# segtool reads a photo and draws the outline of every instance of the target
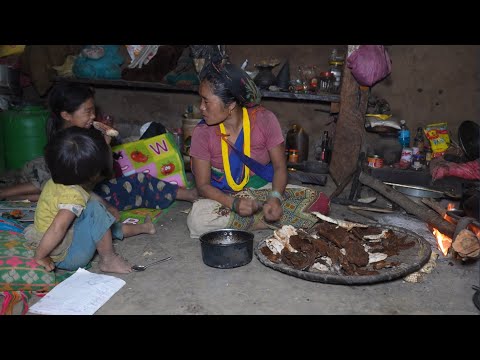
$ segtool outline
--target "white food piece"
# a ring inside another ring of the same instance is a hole
[[[274,254],[280,254],[284,247],[283,243],[278,240],[279,239],[274,238],[270,238],[265,241],[267,246],[272,252]]]
[[[357,223],[355,223],[343,220],[338,219],[334,219],[317,212],[313,211],[315,212],[310,212],[322,220],[335,224],[336,224],[345,229],[348,231],[355,227],[366,228],[368,228],[368,225]]]
[[[313,270],[321,272],[328,272],[330,269],[325,265],[317,262],[313,264],[311,268]]]
[[[326,256],[322,256],[321,259],[321,260],[325,261],[328,266],[331,267],[333,262],[332,261],[330,257]]]
[[[368,253],[369,257],[369,264],[381,261],[387,258],[388,256],[387,254],[381,253]]]
[[[372,235],[367,235],[363,236],[363,239],[367,240],[371,240],[371,242],[378,242],[382,239],[386,237],[386,235],[389,231],[389,229],[384,229],[380,234]],[[377,241],[374,241],[375,240]]]
[[[298,235],[297,234],[296,228],[290,225],[285,225],[279,229],[274,231],[274,237],[280,241],[283,245],[285,247],[291,252],[297,252],[289,243],[289,238],[294,235]]]
[[[265,241],[268,248],[275,254],[280,254],[284,247],[286,247],[288,251],[293,252],[297,252],[289,243],[289,238],[293,235],[297,235],[297,232],[294,226],[289,225],[285,225],[279,229],[274,231],[273,237],[268,239]]]

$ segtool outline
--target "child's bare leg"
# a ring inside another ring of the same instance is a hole
[[[181,200],[188,201],[192,202],[198,199],[198,192],[196,188],[188,189],[180,187],[179,187],[177,191],[176,200]]]
[[[2,188],[0,188],[0,200],[5,198],[10,200],[25,199],[30,196],[34,196],[37,195],[37,201],[41,190],[36,187],[31,183],[21,183],[23,184],[18,184]],[[31,200],[29,197],[29,200],[33,201],[35,200]]]
[[[99,264],[100,269],[104,272],[119,273],[130,273],[132,270],[130,264],[120,256],[115,253],[112,242],[112,236],[111,231],[112,230],[108,229],[104,236],[98,243],[96,248],[99,254],[100,259]]]
[[[25,194],[27,195],[22,195],[10,196],[5,199],[12,201],[19,200],[27,200],[33,202],[37,202],[40,196],[40,194]],[[0,199],[2,199],[1,196]]]
[[[156,232],[155,226],[152,222],[150,217],[146,215],[145,222],[142,224],[122,224],[122,231],[125,238],[141,234],[155,234]]]

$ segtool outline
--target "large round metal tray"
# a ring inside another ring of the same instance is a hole
[[[267,245],[265,242],[270,236],[260,241],[255,248],[254,252],[259,261],[264,265],[280,272],[309,281],[333,284],[352,285],[360,285],[377,283],[389,281],[404,277],[409,274],[419,270],[427,263],[431,255],[431,245],[421,237],[408,230],[389,225],[369,225],[374,227],[378,227],[382,229],[390,229],[400,236],[408,235],[407,241],[415,240],[415,245],[408,249],[404,250],[398,255],[389,257],[388,260],[401,262],[401,264],[393,268],[377,270],[380,274],[364,276],[352,276],[342,275],[326,272],[312,272],[294,269],[282,263],[276,264],[272,262],[262,254],[261,248]]]

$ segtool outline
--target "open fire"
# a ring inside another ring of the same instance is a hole
[[[435,228],[434,227],[432,232],[435,237],[436,237],[437,241],[437,245],[439,249],[443,254],[445,256],[447,256],[450,248],[452,244],[452,239],[449,237],[443,234]]]
[[[438,229],[434,228],[433,228],[432,232],[435,237],[436,237],[437,241],[437,245],[440,251],[442,251],[443,255],[446,256],[448,255],[448,252],[452,244],[452,239],[444,234],[441,233]],[[447,207],[447,211],[449,211],[455,209],[455,205],[453,203],[449,203]],[[454,223],[453,219],[449,216],[446,214],[443,216],[445,220],[449,221],[450,223]]]
[[[477,226],[471,223],[465,223],[464,228],[456,229],[453,239],[443,234],[436,228],[432,227],[432,232],[436,238],[438,247],[442,252],[444,256],[447,256],[450,250],[453,257],[457,255],[464,260],[467,259],[478,258],[480,255],[480,227]],[[454,219],[445,212],[443,218],[454,225],[461,226],[462,222],[456,218]],[[454,204],[448,204],[447,211],[451,211],[455,209]]]

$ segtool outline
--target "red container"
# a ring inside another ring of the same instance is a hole
[[[368,166],[372,168],[382,168],[383,166],[383,159],[381,158],[377,155],[372,155],[374,156],[370,156],[367,158],[368,162]]]

